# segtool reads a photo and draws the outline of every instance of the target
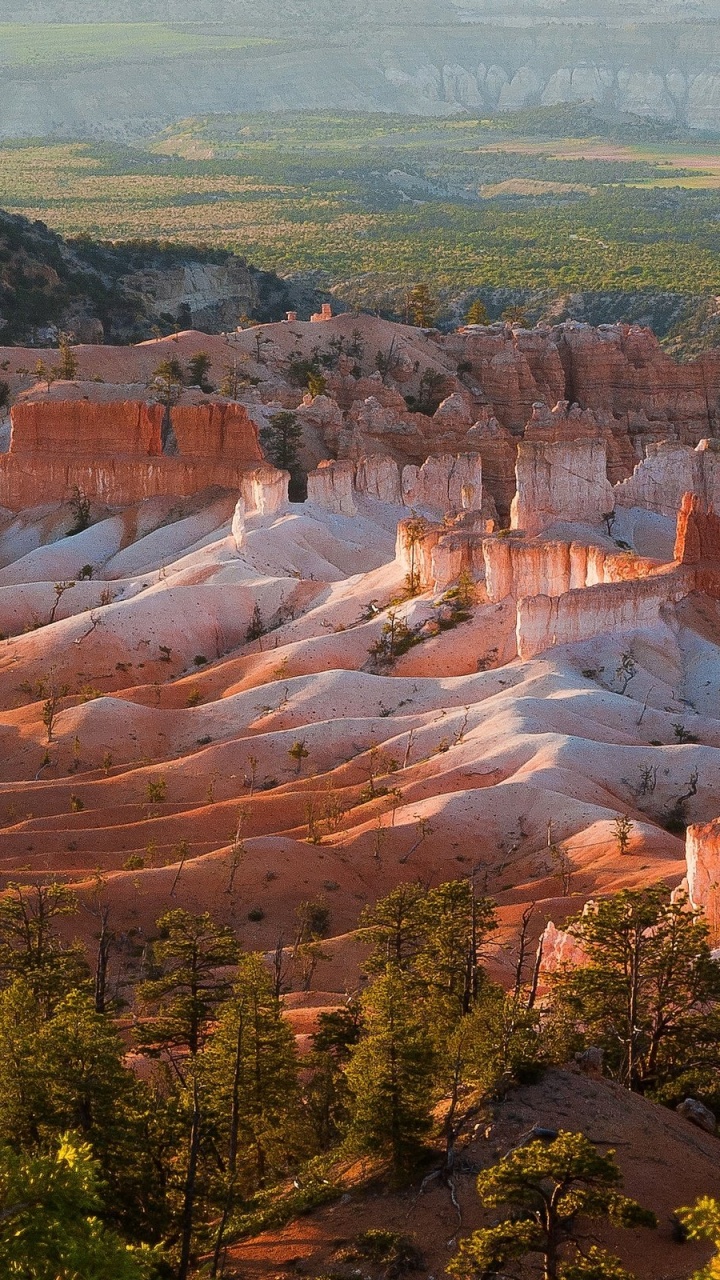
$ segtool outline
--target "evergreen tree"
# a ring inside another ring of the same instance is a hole
[[[302,475],[298,453],[298,448],[302,440],[303,430],[295,412],[284,410],[271,416],[268,422],[260,431],[260,440],[269,461],[279,469],[288,471],[291,477],[290,496],[296,500],[302,497]]]
[[[427,891],[420,882],[400,883],[385,897],[377,901],[373,906],[364,908],[359,919],[359,937],[370,945],[371,950],[364,967],[371,974],[383,973],[390,964],[404,971],[409,969],[422,944],[425,931],[425,922],[421,908]]]
[[[297,1145],[297,1115],[300,1099],[295,1037],[285,1018],[262,955],[241,956],[231,1000],[219,1010],[218,1025],[202,1058],[200,1072],[201,1112],[213,1135],[213,1147],[220,1150],[220,1175],[210,1176],[210,1200],[219,1208],[220,1216],[214,1247],[213,1275],[217,1274],[227,1222],[238,1199],[244,1199],[286,1170]]]
[[[311,1073],[306,1092],[306,1102],[313,1132],[320,1150],[325,1150],[338,1140],[348,1121],[348,1090],[345,1070],[353,1048],[359,1041],[362,1025],[361,1006],[353,997],[344,1008],[319,1014],[317,1030],[312,1038],[312,1051],[306,1061]]]
[[[586,1219],[610,1220],[615,1226],[657,1226],[654,1215],[620,1193],[621,1176],[612,1151],[602,1156],[583,1134],[562,1132],[551,1142],[536,1141],[515,1150],[490,1169],[483,1171],[477,1179],[477,1189],[485,1208],[506,1210],[507,1216],[499,1225],[481,1229],[463,1241],[447,1271],[463,1280],[487,1280],[501,1273],[505,1276],[527,1274],[521,1262],[529,1255],[540,1256],[542,1280],[632,1280],[617,1259],[594,1247],[581,1247]]]
[[[217,970],[236,963],[239,955],[239,946],[231,928],[215,924],[208,912],[198,916],[178,908],[164,914],[155,922],[160,935],[153,945],[153,961],[161,972],[139,985],[137,993],[141,1003],[157,1012],[141,1028],[140,1037],[144,1052],[155,1054],[176,1049],[187,1050],[192,1057],[198,1053],[207,1035],[209,1023],[217,1008],[229,995],[231,983],[227,976],[218,975]]]
[[[205,1110],[225,1153],[224,1164],[234,1189],[245,1197],[262,1186],[279,1171],[286,1169],[296,1138],[293,1133],[298,1107],[298,1065],[293,1034],[274,992],[272,978],[259,953],[241,957],[231,999],[219,1010],[217,1026],[203,1055],[201,1081]]]
[[[88,1146],[66,1136],[52,1154],[20,1154],[0,1146],[0,1272],[5,1276],[26,1280],[139,1280],[150,1273],[153,1256],[149,1251],[130,1248],[121,1238],[103,1226],[100,1216],[99,1170]]]
[[[188,385],[199,387],[203,392],[208,393],[212,392],[213,388],[208,379],[208,374],[212,364],[211,360],[207,352],[200,351],[188,361],[187,377]]]
[[[483,944],[496,924],[493,904],[488,899],[476,897],[471,881],[458,879],[429,890],[418,883],[400,884],[385,897],[362,913],[360,921],[361,937],[370,942],[372,949],[365,966],[369,973],[381,973],[387,965],[396,966],[411,976],[417,987],[417,996],[434,1001],[433,1021],[441,1017],[444,1025],[468,1012],[477,997],[481,979],[481,953]]]
[[[545,1049],[538,1018],[496,984],[484,979],[473,1009],[440,1035],[435,1032],[439,1087],[447,1103],[442,1120],[442,1132],[446,1147],[444,1173],[447,1180],[452,1178],[456,1144],[491,1098],[501,1095],[513,1084],[534,1078],[545,1063]]]
[[[667,887],[660,885],[641,890],[624,890],[609,899],[594,904],[566,927],[584,948],[587,963],[566,968],[553,979],[552,1008],[557,1025],[574,1033],[580,1042],[602,1046],[609,1068],[625,1086],[642,1092],[662,1085],[696,1066],[698,1070],[720,1070],[720,975],[710,956],[707,927],[700,914],[692,910],[684,896],[671,903]]]
[[[174,450],[174,437],[172,429],[171,413],[172,409],[178,402],[182,393],[184,379],[182,366],[176,356],[163,360],[153,372],[152,388],[158,401],[164,408],[162,431],[162,444],[163,450],[168,451]]]
[[[91,994],[74,990],[59,1003],[51,1018],[45,1020],[38,1009],[31,986],[19,978],[0,997],[0,1129],[16,1149],[35,1150],[57,1141],[66,1130],[72,1130],[89,1143],[102,1171],[109,1215],[134,1239],[160,1237],[168,1219],[165,1191],[152,1162],[167,1138],[163,1132],[163,1106],[124,1064],[126,1048],[111,1021],[95,1012]]]
[[[482,974],[480,962],[482,947],[490,933],[497,927],[494,905],[489,899],[476,897],[472,883],[466,879],[445,883],[427,892],[421,905],[420,914],[425,937],[414,964],[414,969],[424,989],[427,998],[432,1000],[438,1018],[444,1018],[451,1023],[470,1011],[478,996]]]
[[[77,378],[78,370],[78,362],[70,342],[70,337],[66,334],[61,334],[58,343],[60,358],[59,363],[53,368],[57,378],[66,381],[72,381]]]
[[[706,1266],[692,1275],[691,1280],[720,1280],[720,1202],[713,1197],[703,1196],[693,1206],[681,1208],[677,1212],[677,1216],[682,1225],[686,1229],[688,1238],[692,1240],[709,1240],[714,1244],[715,1253]]]
[[[408,308],[412,323],[418,327],[425,328],[431,327],[436,317],[438,309],[437,302],[426,283],[415,284],[409,295]]]
[[[525,309],[521,306],[510,306],[503,310],[501,317],[506,323],[519,325],[523,327],[529,327],[529,320]]]
[[[11,883],[0,901],[0,982],[7,984],[22,976],[30,986],[45,1015],[49,1016],[56,1002],[75,987],[90,980],[83,947],[78,943],[68,944],[62,941],[56,929],[56,921],[75,914],[78,908],[76,896],[65,885],[55,884],[25,886]]]
[[[480,299],[476,299],[470,305],[466,314],[466,323],[469,325],[486,325],[490,323],[490,318],[486,306]]]
[[[359,1152],[387,1157],[397,1175],[409,1172],[422,1154],[425,1141],[431,1130],[433,1105],[435,1098],[434,1055],[422,1012],[417,1006],[412,980],[395,967],[389,967],[387,973],[376,980],[363,998],[364,1031],[357,1045],[353,1047],[346,1072],[350,1101],[347,1135],[350,1146]]]

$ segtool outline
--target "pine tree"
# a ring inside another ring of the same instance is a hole
[[[350,1146],[359,1152],[385,1156],[396,1174],[407,1174],[422,1155],[424,1143],[432,1128],[432,1113],[435,1096],[434,1055],[421,1010],[417,1009],[412,981],[397,968],[389,967],[387,973],[376,980],[363,998],[363,1035],[352,1050],[346,1073],[349,1095],[349,1120],[347,1135]]]
[[[291,1133],[298,1107],[298,1065],[293,1034],[273,989],[272,977],[260,954],[253,953],[241,957],[231,998],[219,1009],[216,1029],[203,1055],[201,1070],[202,1090],[207,1112],[222,1140],[228,1172],[245,1196],[264,1184],[275,1172],[286,1168],[293,1141]]]
[[[0,1147],[0,1272],[5,1276],[22,1277],[26,1280],[128,1280],[140,1280],[151,1273],[153,1258],[151,1251],[131,1248],[117,1235],[103,1225],[99,1212],[102,1208],[99,1192],[100,1172],[89,1146],[65,1136],[51,1153],[26,1154],[13,1152],[6,1146]]]
[[[192,1057],[198,1053],[207,1035],[210,1021],[216,1009],[229,995],[231,983],[227,976],[218,975],[217,970],[238,962],[239,946],[232,929],[214,923],[209,913],[197,916],[179,908],[163,914],[155,923],[160,936],[153,944],[153,961],[160,971],[159,975],[141,983],[137,990],[140,1003],[157,1012],[142,1026],[140,1037],[144,1052],[157,1055],[177,1049],[187,1050]]]
[[[288,471],[291,477],[290,492],[291,498],[302,498],[302,476],[298,452],[302,440],[303,430],[294,412],[284,410],[271,416],[268,422],[260,431],[260,440],[269,461],[279,469]]]
[[[364,967],[369,974],[383,973],[389,963],[407,971],[420,948],[424,937],[425,923],[421,910],[426,891],[420,882],[400,883],[385,897],[377,901],[373,906],[364,908],[359,919],[359,937],[371,946],[371,950]]]
[[[486,325],[490,323],[490,318],[486,306],[480,299],[476,299],[470,305],[466,314],[466,323],[469,325]]]
[[[703,1196],[693,1206],[677,1209],[677,1217],[687,1232],[688,1240],[710,1240],[713,1244],[715,1253],[708,1263],[701,1271],[694,1273],[690,1280],[720,1280],[720,1201],[712,1197]]]
[[[285,1018],[270,975],[260,954],[250,954],[241,958],[231,999],[220,1009],[216,1029],[202,1057],[200,1068],[201,1110],[207,1126],[212,1130],[214,1147],[221,1150],[221,1175],[211,1176],[210,1198],[221,1214],[215,1240],[212,1274],[218,1272],[227,1222],[238,1200],[246,1198],[287,1170],[297,1143],[297,1118],[299,1101],[298,1064],[293,1032]]]
[[[71,345],[69,336],[66,334],[61,334],[59,338],[58,344],[60,356],[59,364],[55,366],[54,371],[58,379],[68,381],[72,381],[77,378],[78,370],[78,362]]]
[[[437,314],[438,308],[436,300],[433,296],[427,284],[421,283],[415,285],[410,292],[408,302],[409,313],[414,325],[423,328],[431,327]]]
[[[102,1171],[108,1214],[131,1238],[160,1237],[168,1223],[165,1191],[154,1158],[169,1140],[164,1130],[164,1107],[125,1065],[126,1047],[111,1021],[95,1012],[91,994],[73,990],[57,1006],[49,1020],[43,1017],[28,983],[18,978],[0,997],[0,1129],[17,1148],[33,1150],[56,1142],[69,1129],[89,1143]]]
[[[188,363],[187,377],[188,385],[199,387],[204,393],[209,393],[214,389],[207,378],[212,362],[207,352],[201,351],[191,358]]]
[[[477,1190],[485,1208],[506,1210],[507,1216],[499,1225],[480,1230],[463,1240],[447,1271],[463,1280],[490,1280],[529,1255],[541,1255],[543,1280],[632,1280],[616,1258],[593,1246],[581,1248],[586,1219],[610,1220],[615,1226],[657,1226],[655,1215],[620,1193],[621,1176],[612,1151],[603,1156],[583,1134],[561,1131],[552,1142],[535,1141],[515,1150],[490,1169],[483,1171],[477,1179]]]
[[[429,890],[417,882],[401,884],[370,908],[366,908],[360,918],[361,937],[371,944],[372,949],[365,966],[369,973],[381,973],[389,963],[407,973],[415,984],[418,997],[435,1002],[432,1020],[453,1021],[469,1011],[477,996],[481,975],[481,953],[484,942],[496,926],[494,906],[488,899],[476,897],[470,880],[456,880]]]
[[[174,438],[172,428],[171,413],[172,409],[178,402],[182,393],[184,381],[183,370],[180,362],[175,356],[164,360],[158,365],[153,374],[152,386],[158,401],[164,408],[162,431],[162,446],[165,451],[172,450]]]
[[[546,1060],[545,1044],[537,1017],[498,985],[485,978],[472,1010],[438,1035],[436,1022],[434,1038],[438,1061],[438,1083],[447,1104],[443,1111],[442,1132],[446,1147],[444,1175],[449,1182],[452,1177],[456,1144],[462,1134],[467,1132],[474,1119],[487,1105],[488,1099],[500,1096],[514,1083],[525,1082],[536,1077]]]
[[[325,1150],[338,1140],[348,1121],[348,1091],[345,1070],[353,1048],[359,1041],[362,1024],[362,1015],[359,1000],[349,999],[347,1007],[319,1014],[317,1030],[312,1038],[312,1051],[306,1061],[311,1073],[306,1094],[306,1101],[313,1132],[320,1150]]]
[[[686,1077],[695,1069],[720,1074],[720,973],[710,957],[707,926],[699,913],[690,909],[686,896],[670,901],[666,886],[660,885],[641,890],[624,890],[605,901],[598,902],[567,924],[568,931],[579,941],[588,959],[584,965],[569,967],[556,976],[552,986],[552,1009],[559,1027],[574,1029],[581,1042],[603,1047],[607,1066],[625,1086],[642,1092],[665,1085],[676,1077]]]
[[[25,886],[11,883],[0,901],[0,980],[6,984],[22,976],[30,986],[37,1000],[48,1017],[59,999],[77,986],[89,982],[89,973],[83,947],[78,943],[68,944],[62,941],[56,929],[56,920],[76,914],[78,909],[77,898],[67,886],[59,884]]]
[[[489,899],[476,897],[472,881],[465,879],[445,883],[427,892],[420,911],[424,932],[424,940],[414,964],[414,970],[423,988],[426,999],[432,1002],[438,1027],[443,1020],[452,1023],[469,1012],[477,998],[482,978],[481,955],[483,945],[489,935],[497,926],[494,905]]]

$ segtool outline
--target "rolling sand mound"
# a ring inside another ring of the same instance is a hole
[[[500,903],[504,938],[513,931],[521,904],[535,900],[537,930],[550,915],[559,920],[589,895],[663,877],[676,884],[683,872],[682,837],[665,829],[673,807],[695,773],[702,783],[686,802],[688,818],[702,822],[716,816],[720,785],[720,695],[716,678],[720,617],[708,602],[684,602],[673,625],[601,640],[479,670],[487,646],[512,636],[515,614],[505,605],[478,605],[471,620],[416,646],[390,666],[376,668],[369,654],[388,615],[367,610],[369,600],[385,606],[404,583],[386,510],[371,505],[354,521],[315,506],[292,506],[276,517],[250,517],[240,553],[230,535],[231,500],[210,495],[205,504],[151,502],[103,519],[81,534],[66,538],[46,508],[1,525],[0,614],[9,636],[0,647],[0,883],[57,872],[89,892],[100,869],[118,926],[147,930],[168,903],[209,909],[234,921],[249,944],[269,948],[291,932],[295,908],[306,897],[323,896],[331,911],[332,959],[319,965],[317,983],[342,990],[353,973],[351,931],[362,906],[405,877],[436,881],[474,871]],[[566,896],[547,843],[562,842],[573,866]],[[613,675],[631,642],[638,670],[622,696]],[[412,626],[435,614],[431,595],[399,606]],[[611,824],[626,812],[634,823],[629,852],[619,855]],[[56,585],[85,561],[93,576],[63,591],[50,625]],[[264,634],[247,637],[258,605]],[[47,734],[47,701],[53,704],[52,739]],[[678,741],[678,723],[698,742]],[[263,918],[251,923],[246,914],[258,905]]]

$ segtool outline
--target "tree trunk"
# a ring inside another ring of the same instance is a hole
[[[187,1280],[190,1264],[198,1163],[200,1139],[200,1106],[197,1079],[193,1080],[193,1107],[189,1149],[181,1218],[181,1252],[177,1276],[177,1280]]]
[[[107,977],[111,938],[108,926],[109,907],[105,906],[101,910],[101,926],[99,938],[97,955],[94,998],[95,1002],[95,1011],[100,1014],[104,1014],[106,1006],[106,997]]]

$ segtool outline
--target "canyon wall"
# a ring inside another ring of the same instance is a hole
[[[674,519],[680,509],[684,493],[690,492],[700,497],[713,508],[720,511],[720,440],[702,439],[695,448],[667,442],[649,445],[646,458],[636,466],[632,475],[614,487],[614,501],[618,507],[640,507]]]
[[[408,508],[430,518],[439,518],[465,511],[479,511],[482,506],[482,462],[477,454],[448,455],[442,454],[428,456],[421,466],[410,465],[401,469],[391,457],[379,455],[358,458],[357,463],[351,459],[322,460],[316,469],[308,474],[308,500],[336,514],[351,516],[357,513],[356,499],[365,497]]]
[[[657,572],[662,566],[656,561],[638,556],[628,551],[609,551],[601,547],[581,543],[556,540],[529,543],[509,537],[484,537],[482,544],[486,591],[489,602],[497,602],[509,596],[519,598],[536,595],[559,597],[569,591],[599,584],[638,580]]]
[[[142,401],[95,401],[81,399],[24,401],[12,407],[10,452],[0,455],[0,507],[17,510],[40,503],[66,501],[76,488],[92,500],[119,506],[157,495],[187,496],[210,486],[239,490],[244,473],[264,461],[256,427],[243,405],[214,402],[175,406],[170,417],[178,450],[173,456],[163,455],[161,442],[164,407]]]
[[[120,138],[146,134],[174,120],[210,113],[318,109],[366,110],[444,116],[482,111],[492,113],[576,103],[708,131],[720,126],[717,16],[708,5],[693,4],[684,23],[672,7],[634,6],[631,16],[620,6],[554,4],[486,7],[477,1],[425,0],[421,4],[364,5],[348,0],[339,7],[324,0],[281,9],[268,3],[128,4],[42,2],[28,6],[20,21],[47,21],[136,22],[153,12],[161,22],[228,23],[263,42],[259,52],[251,39],[246,48],[228,47],[174,29],[171,54],[158,58],[152,41],[114,59],[112,33],[104,43],[96,38],[80,64],[59,56],[2,68],[6,101],[1,130],[7,136],[73,135]],[[3,0],[7,21],[18,21],[18,8]]]
[[[614,508],[613,491],[607,477],[607,453],[604,441],[589,439],[552,442],[525,439],[519,443],[516,466],[517,491],[511,506],[511,528],[521,530],[528,536],[534,536],[557,522],[577,522],[596,524]]]
[[[720,818],[706,824],[694,824],[688,827],[686,835],[686,856],[688,893],[691,903],[704,911],[710,932],[710,943],[716,948],[720,943]]]
[[[637,630],[655,626],[662,618],[663,609],[678,602],[694,589],[695,579],[692,571],[683,567],[668,566],[665,571],[644,579],[601,584],[569,591],[558,597],[539,595],[519,599],[517,607],[517,647],[520,658],[530,658],[556,645],[575,644],[602,634]]]

